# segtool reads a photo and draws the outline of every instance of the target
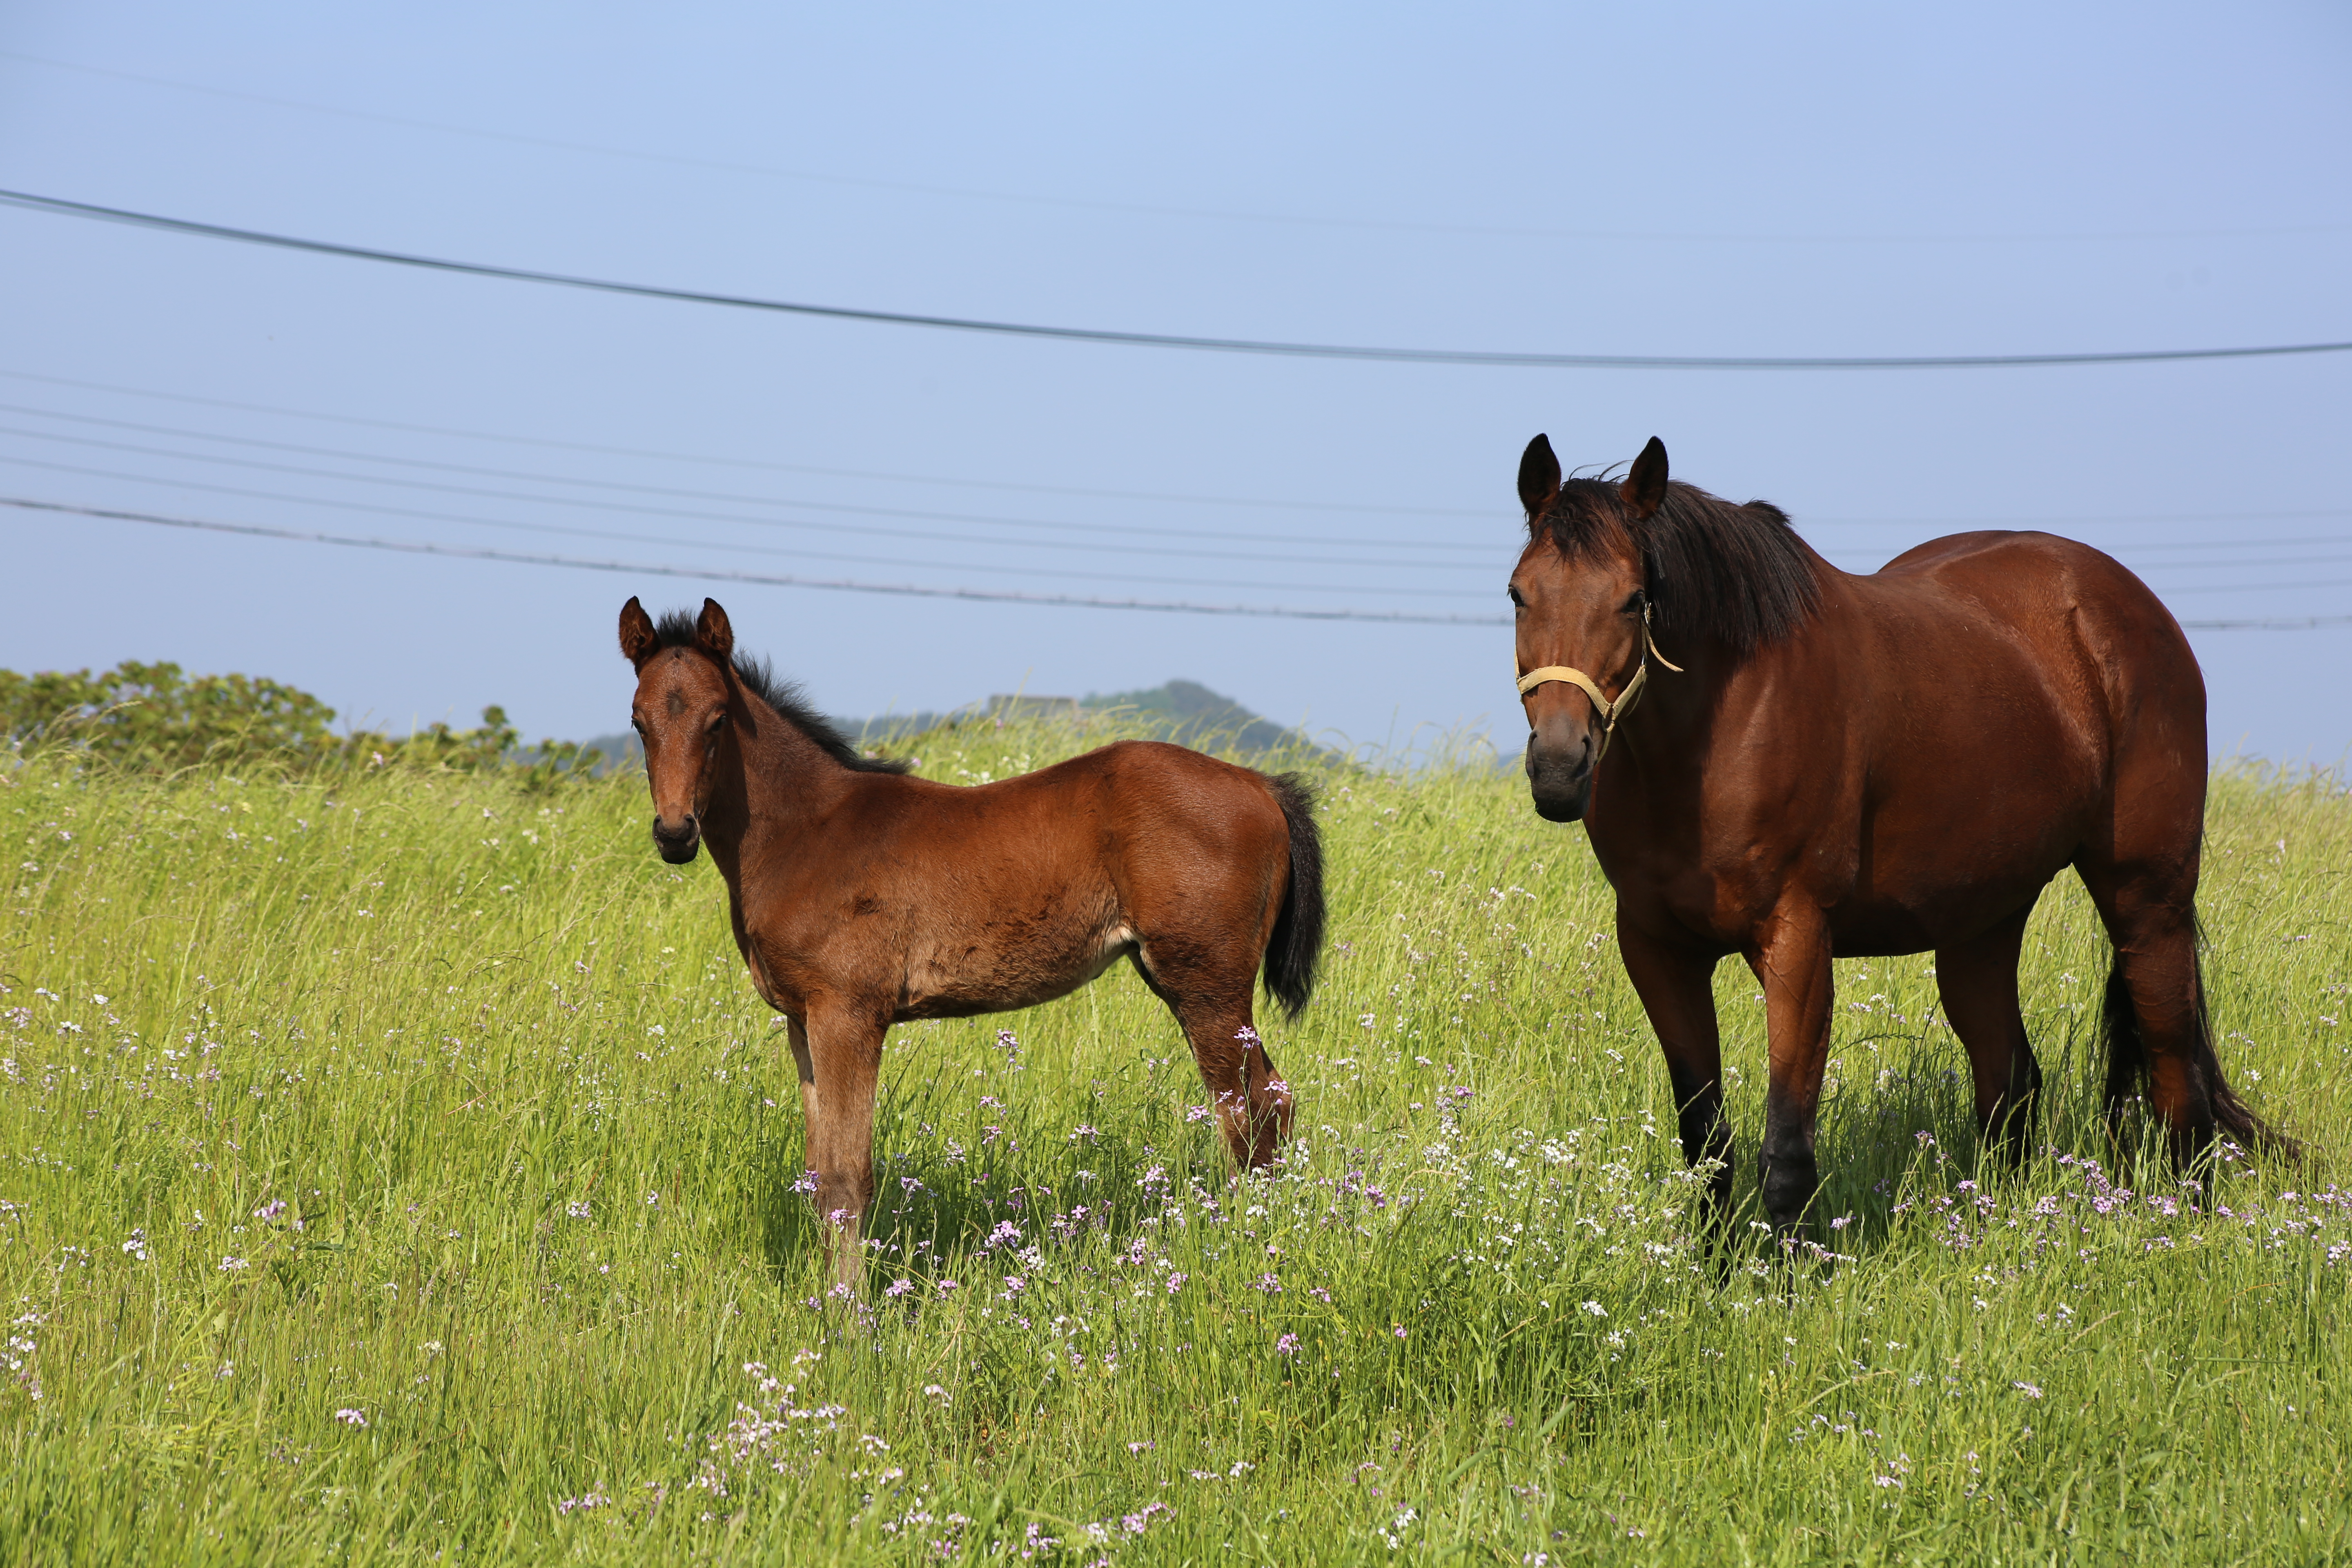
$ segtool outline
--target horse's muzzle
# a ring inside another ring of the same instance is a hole
[[[1531,734],[1525,762],[1537,814],[1549,822],[1567,823],[1580,820],[1589,806],[1593,779],[1592,749],[1588,740],[1571,748],[1544,747]]]
[[[656,848],[665,861],[674,866],[692,862],[698,852],[700,836],[698,819],[690,814],[675,826],[657,815],[651,828]]]

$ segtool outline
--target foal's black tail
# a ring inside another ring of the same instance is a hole
[[[1280,1003],[1287,1017],[1297,1018],[1311,995],[1324,938],[1326,911],[1322,880],[1322,856],[1310,787],[1296,773],[1267,777],[1285,817],[1290,841],[1288,886],[1263,959],[1263,979],[1268,992]]]
[[[2200,927],[2195,937],[2199,949],[2195,973],[2197,1027],[2193,1068],[2211,1104],[2218,1131],[2248,1150],[2292,1158],[2300,1152],[2300,1144],[2259,1118],[2226,1082],[2214,1044],[2202,975],[2201,951],[2204,940]],[[2150,1056],[2139,1030],[2129,991],[2123,981],[2119,961],[2111,969],[2105,993],[2102,1028],[2108,1048],[2105,1111],[2111,1128],[2118,1125],[2126,1104],[2147,1090],[2151,1069]]]

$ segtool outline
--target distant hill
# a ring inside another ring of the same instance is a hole
[[[1149,716],[1164,728],[1165,737],[1179,743],[1253,753],[1306,742],[1305,737],[1265,719],[1234,700],[1189,679],[1171,679],[1159,688],[1106,695],[1089,694],[1081,703],[1087,710],[1128,709]]]
[[[1010,719],[1064,718],[1083,725],[1088,714],[1118,710],[1139,716],[1167,740],[1204,749],[1252,754],[1287,746],[1313,744],[1301,734],[1276,724],[1232,700],[1193,681],[1179,679],[1152,689],[1108,694],[1090,694],[1082,699],[1030,695],[996,695],[953,711],[881,715],[864,720],[835,717],[833,721],[848,736],[870,747],[944,726]],[[583,742],[583,750],[603,754],[599,773],[637,763],[642,754],[635,733],[625,731]]]

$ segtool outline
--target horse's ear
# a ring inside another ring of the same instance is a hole
[[[1543,509],[1558,492],[1561,480],[1560,466],[1546,435],[1539,432],[1529,443],[1524,452],[1517,477],[1517,493],[1531,526]]]
[[[713,599],[706,599],[697,625],[696,646],[724,668],[730,667],[734,640],[730,621],[724,609]]]
[[[623,607],[619,618],[619,637],[621,651],[639,671],[656,650],[658,640],[655,625],[636,596],[633,595]]]
[[[1621,497],[1641,519],[1646,519],[1654,515],[1665,498],[1669,475],[1667,453],[1661,441],[1653,436],[1634,461],[1627,477],[1621,486]]]

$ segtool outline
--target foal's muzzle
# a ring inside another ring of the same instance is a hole
[[[672,825],[657,815],[651,829],[656,850],[665,861],[675,866],[691,862],[697,855],[700,837],[698,818],[689,814],[679,824]]]

